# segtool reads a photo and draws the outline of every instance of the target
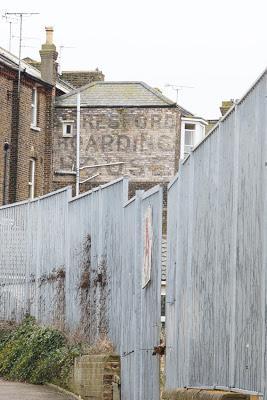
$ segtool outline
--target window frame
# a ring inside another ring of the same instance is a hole
[[[38,126],[38,92],[37,87],[33,87],[32,90],[31,108],[31,127],[32,129],[36,129]]]
[[[76,121],[72,120],[63,120],[62,123],[62,136],[68,138],[73,137],[74,122]],[[69,125],[71,126],[71,133],[68,133],[66,132],[68,124]]]
[[[193,149],[194,145],[194,138],[196,131],[196,124],[188,123],[186,122],[184,126],[184,154],[189,154],[192,149]],[[191,143],[192,144],[186,144],[186,138],[187,138],[190,133]],[[186,127],[189,126],[190,126],[190,128]]]
[[[205,128],[208,124],[208,122],[201,118],[189,117],[183,117],[181,118],[180,145],[180,160],[182,160],[186,158],[200,142],[204,139],[205,135]],[[190,133],[188,132],[190,131],[192,141],[192,145],[186,144],[185,145],[186,139],[186,132]]]
[[[30,158],[29,167],[28,185],[29,191],[29,199],[34,199],[35,195],[35,189],[36,165],[36,159],[34,158]]]

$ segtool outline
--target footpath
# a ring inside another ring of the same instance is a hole
[[[34,385],[23,383],[5,381],[0,378],[0,400],[73,400],[73,397],[67,395],[57,391],[52,388],[40,385]]]

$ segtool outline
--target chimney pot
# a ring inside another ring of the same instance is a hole
[[[53,44],[53,34],[54,30],[53,27],[45,27],[46,35],[46,44]]]

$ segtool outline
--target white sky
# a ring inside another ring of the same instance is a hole
[[[63,70],[76,69],[93,69],[97,67],[105,73],[106,80],[140,80],[160,89],[169,97],[176,99],[176,93],[171,89],[164,86],[168,84],[192,86],[179,92],[179,104],[196,114],[208,118],[215,118],[219,116],[219,105],[223,99],[240,98],[267,65],[267,0],[184,0],[142,0],[88,0],[64,1],[2,0],[0,5],[1,11],[16,12],[39,12],[41,15],[25,18],[23,27],[24,45],[22,55],[38,59],[40,44],[45,41],[44,27],[52,25],[55,30],[55,45],[74,46],[63,50],[62,64]],[[8,49],[9,25],[1,18],[0,23],[0,46]],[[18,55],[18,39],[13,38],[11,51]],[[18,35],[19,29],[18,24],[13,24],[13,35]]]

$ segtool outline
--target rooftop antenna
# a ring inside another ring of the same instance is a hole
[[[176,90],[176,102],[178,105],[179,91],[185,89],[189,89],[189,88],[191,89],[195,87],[187,86],[176,85],[170,84],[166,84],[165,87],[169,87],[173,89],[175,92]]]
[[[23,36],[23,40],[39,40],[39,38],[35,37],[27,37]],[[12,34],[12,38],[20,39],[19,38],[19,36],[13,35]]]
[[[9,52],[11,52],[12,46],[12,37],[13,39],[12,30],[12,25],[13,23],[17,23],[17,19],[9,15],[5,12],[2,14],[2,18],[6,20],[6,21],[9,25],[9,43],[8,48]]]
[[[12,19],[12,15],[15,18],[19,18],[20,25],[19,44],[19,56],[18,75],[18,96],[20,95],[20,91],[21,75],[21,57],[22,39],[22,26],[23,18],[28,16],[39,15],[39,13],[34,13],[16,12],[12,13],[8,12],[5,12],[4,17],[7,18],[11,17]]]
[[[25,40],[39,40],[39,38],[35,37],[24,37],[23,35],[22,42]],[[22,48],[37,48],[37,46],[27,45],[22,45]],[[13,35],[12,34],[12,38],[19,39],[19,36]]]
[[[76,47],[72,46],[66,46],[63,45],[59,46],[59,56],[58,69],[58,73],[61,74],[62,70],[61,71],[62,67],[62,61],[63,53],[63,49],[72,49]]]
[[[38,40],[39,42],[39,38],[29,37],[24,37],[23,35],[22,42],[25,40]],[[20,47],[25,48],[35,48],[35,49],[39,47],[36,45],[23,45]],[[19,37],[14,35],[11,37],[14,38],[19,39]]]

